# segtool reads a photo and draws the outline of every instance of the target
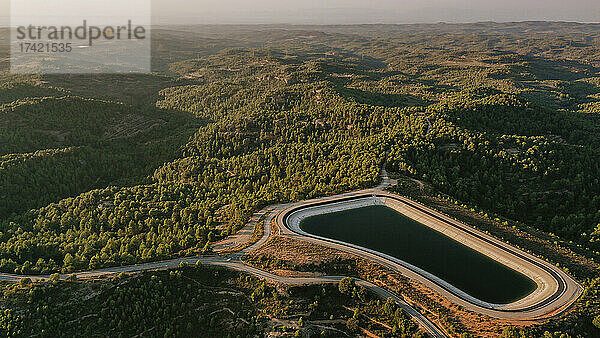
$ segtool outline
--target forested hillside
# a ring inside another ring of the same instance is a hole
[[[158,258],[205,246],[210,232],[213,239],[225,236],[244,223],[251,213],[266,204],[303,199],[376,185],[380,166],[424,180],[452,196],[507,217],[585,244],[595,250],[600,203],[600,184],[598,180],[598,120],[595,110],[600,98],[596,55],[587,55],[585,60],[576,60],[577,53],[589,53],[596,40],[578,41],[579,36],[566,34],[574,41],[556,47],[554,56],[517,49],[496,40],[492,49],[458,28],[453,45],[435,35],[424,44],[413,35],[389,35],[390,41],[368,36],[288,30],[270,30],[245,38],[250,46],[269,39],[265,48],[229,48],[195,59],[173,61],[162,76],[52,76],[47,79],[4,76],[0,125],[1,179],[2,254],[4,270],[32,272],[80,269]],[[522,37],[537,41],[541,36],[531,33]],[[581,27],[596,35],[595,26]]]
[[[0,78],[0,271],[24,273],[68,272],[149,261],[207,251],[212,242],[234,233],[259,209],[269,204],[314,198],[377,185],[381,168],[429,183],[443,193],[521,225],[527,225],[577,243],[593,258],[600,252],[600,28],[596,25],[548,23],[405,26],[313,27],[198,28],[154,30],[154,74],[141,76],[88,76],[84,75],[14,76],[4,69]]]
[[[0,331],[8,336],[28,336],[37,335],[57,337],[99,337],[112,336],[181,337],[197,336],[208,337],[251,337],[269,335],[291,336],[316,335],[327,337],[348,336],[359,332],[359,324],[375,334],[391,336],[421,336],[416,325],[392,302],[379,299],[362,288],[348,284],[347,289],[334,285],[273,288],[260,280],[228,270],[191,266],[168,272],[151,272],[135,276],[120,275],[110,279],[83,282],[75,280],[32,284],[28,279],[19,284],[0,285],[3,301],[10,308],[0,310]]]

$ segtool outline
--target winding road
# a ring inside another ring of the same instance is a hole
[[[263,226],[263,236],[255,243],[239,251],[223,256],[214,256],[210,257],[200,256],[180,258],[149,263],[99,269],[69,274],[61,274],[60,278],[64,280],[73,275],[80,279],[94,278],[123,273],[131,273],[147,271],[172,269],[178,267],[182,264],[195,264],[199,262],[206,265],[218,266],[244,272],[269,281],[291,285],[307,285],[339,283],[346,276],[327,276],[298,278],[290,277],[284,277],[267,272],[245,264],[242,259],[246,255],[264,245],[270,238],[272,231],[272,224],[279,213],[287,208],[296,204],[281,204],[269,206],[254,215],[251,220],[245,228],[252,229],[264,219]],[[365,280],[353,278],[357,285],[361,286],[385,299],[392,298],[396,303],[402,309],[424,330],[433,337],[448,337],[446,333],[424,315],[411,306],[396,294]],[[4,273],[0,273],[0,281],[17,282],[24,278],[28,278],[34,281],[44,281],[49,279],[51,275],[23,275]],[[384,170],[382,184],[373,189],[380,192],[390,185],[391,181]],[[320,199],[327,200],[335,198],[352,196],[373,190],[369,189]]]
[[[241,258],[264,245],[271,236],[273,224],[278,226],[280,234],[322,245],[361,256],[375,261],[425,285],[450,300],[470,310],[497,318],[516,320],[534,320],[553,316],[568,308],[582,292],[582,287],[563,271],[544,261],[452,219],[406,198],[387,193],[383,190],[392,183],[386,172],[382,171],[383,181],[378,187],[309,201],[269,206],[254,215],[252,219],[245,228],[252,229],[263,221],[263,236],[255,243],[237,252],[222,256],[181,258],[151,263],[101,269],[76,273],[77,278],[92,278],[114,274],[175,268],[181,264],[194,264],[199,261],[203,264],[224,267],[247,273],[274,282],[295,285],[338,283],[344,276],[329,276],[298,278],[282,277],[245,264]],[[422,223],[448,235],[509,266],[526,274],[538,284],[538,291],[520,301],[506,305],[488,304],[473,298],[432,275],[397,259],[371,250],[314,236],[303,232],[299,229],[298,224],[290,226],[288,219],[296,213],[317,208],[330,208],[333,204],[338,206],[355,201],[365,201],[372,198],[374,203],[382,203],[395,208],[402,208],[404,213]],[[421,327],[433,337],[447,337],[446,333],[424,315],[408,304],[398,295],[367,281],[355,279],[356,283],[385,298],[392,298]],[[17,282],[24,278],[35,280],[47,280],[49,275],[30,276],[0,273],[0,280],[4,281]],[[70,275],[60,275],[64,279]],[[542,276],[536,279],[534,274]]]

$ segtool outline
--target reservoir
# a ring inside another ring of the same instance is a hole
[[[307,233],[356,245],[390,255],[420,268],[438,277],[475,298],[487,302],[497,304],[507,304],[525,297],[536,289],[536,284],[531,279],[488,257],[418,222],[413,220],[390,208],[383,206],[371,206],[308,217],[300,222],[300,228]]]

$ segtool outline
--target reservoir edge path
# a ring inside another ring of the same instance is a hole
[[[254,215],[244,230],[252,229],[263,220],[263,237],[253,244],[237,252],[222,256],[207,257],[203,256],[181,258],[156,262],[108,268],[74,273],[78,278],[95,278],[114,274],[169,269],[178,267],[181,263],[194,264],[199,261],[203,264],[224,267],[247,273],[270,281],[292,285],[302,285],[332,283],[338,283],[345,276],[328,276],[295,278],[279,276],[245,264],[241,258],[264,245],[271,236],[273,225],[277,226],[282,235],[326,246],[373,260],[427,286],[453,302],[461,305],[470,310],[497,318],[516,320],[537,320],[555,316],[570,307],[583,291],[582,287],[564,272],[551,264],[506,244],[409,199],[388,193],[383,190],[392,184],[386,172],[382,171],[383,180],[379,187],[306,201],[268,206]],[[524,304],[520,301],[504,309],[493,304],[484,304],[440,281],[422,271],[415,270],[398,260],[380,253],[347,244],[324,239],[304,233],[298,228],[288,226],[285,221],[293,212],[361,199],[389,199],[389,203],[402,203],[412,212],[417,213],[406,215],[422,223],[429,218],[437,219],[437,224],[454,228],[464,239],[490,241],[489,246],[496,248],[501,256],[518,254],[533,261],[538,268],[547,272],[553,278],[543,278],[541,283],[546,283],[542,289],[548,293],[547,297],[536,297],[541,300],[535,304]],[[355,279],[357,284],[385,298],[391,298],[421,327],[433,337],[445,337],[448,335],[424,315],[408,304],[399,296],[385,289],[367,281]],[[34,280],[48,280],[50,275],[23,275],[0,273],[0,281],[18,282],[23,278]],[[73,274],[65,274],[60,277],[64,279]]]

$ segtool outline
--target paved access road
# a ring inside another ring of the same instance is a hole
[[[123,273],[129,273],[156,270],[174,269],[182,264],[195,264],[199,261],[203,264],[223,267],[247,273],[266,280],[291,285],[307,285],[337,283],[345,276],[329,276],[297,278],[279,276],[245,264],[242,260],[243,256],[255,250],[265,244],[271,235],[273,222],[276,216],[283,210],[293,205],[291,204],[281,204],[266,207],[254,216],[246,227],[252,228],[264,218],[264,233],[262,238],[252,245],[238,252],[224,256],[202,257],[190,257],[118,267],[107,268],[75,273],[78,278],[91,278]],[[416,323],[433,337],[447,337],[446,333],[425,316],[405,302],[401,297],[387,290],[367,281],[355,279],[356,283],[384,298],[392,298]],[[50,279],[50,275],[23,275],[0,273],[0,281],[18,282],[25,277],[35,281]],[[391,181],[383,170],[383,182],[374,190],[381,191],[389,185]],[[337,196],[352,196],[373,190],[364,190]],[[61,274],[61,279],[69,278],[69,274]],[[327,200],[335,197],[322,199]]]
[[[425,285],[450,300],[470,310],[497,318],[516,320],[533,320],[546,318],[557,315],[572,305],[582,292],[582,287],[567,274],[551,264],[511,246],[411,200],[384,192],[384,188],[392,183],[383,170],[383,181],[378,187],[299,203],[274,205],[266,208],[255,215],[247,227],[252,228],[264,219],[264,235],[258,242],[238,252],[225,256],[181,258],[150,263],[102,269],[77,273],[78,278],[96,277],[124,272],[134,272],[150,270],[175,268],[182,263],[194,264],[198,261],[208,265],[220,266],[233,269],[275,282],[297,285],[333,283],[338,283],[344,276],[330,276],[299,278],[283,277],[243,264],[242,257],[265,244],[271,236],[273,224],[277,224],[281,234],[352,253],[375,261]],[[538,290],[523,300],[505,305],[487,304],[473,298],[425,271],[417,269],[402,261],[367,249],[316,237],[289,226],[284,220],[293,212],[318,205],[323,206],[349,200],[368,198],[379,198],[385,200],[386,205],[397,208],[399,204],[405,214],[489,256],[530,276],[538,283]],[[433,337],[443,337],[447,335],[430,320],[405,302],[397,295],[366,281],[356,280],[358,284],[386,298],[391,297],[402,308],[423,328]],[[50,278],[46,276],[28,276],[0,273],[0,280],[16,282],[25,277],[37,280]],[[541,275],[532,277],[535,272]]]

